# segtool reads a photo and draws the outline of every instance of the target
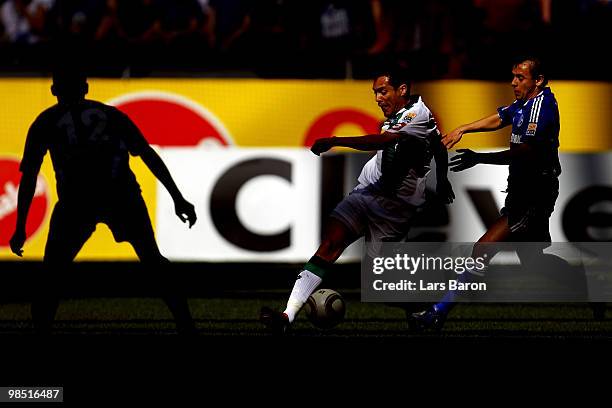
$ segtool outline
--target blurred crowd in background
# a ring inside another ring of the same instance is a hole
[[[610,59],[606,57],[611,31],[612,0],[253,0],[0,0],[0,75],[35,75],[47,72],[59,58],[58,48],[68,49],[91,64],[94,76],[133,77],[175,75],[225,77],[294,78],[369,78],[379,67],[394,63],[410,69],[416,79],[466,78],[508,80],[512,60],[519,54],[538,54],[547,61],[553,78],[570,79],[610,80]]]

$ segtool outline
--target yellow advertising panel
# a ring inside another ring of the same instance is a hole
[[[142,130],[149,142],[160,147],[193,147],[216,148],[228,146],[249,147],[290,147],[307,146],[317,137],[333,135],[358,135],[377,132],[383,117],[375,102],[370,81],[215,79],[91,79],[88,98],[112,104],[128,114]],[[14,226],[17,188],[19,180],[18,165],[29,126],[40,112],[56,102],[49,90],[50,79],[35,79],[0,79],[0,258],[13,259],[7,245]],[[588,152],[608,150],[612,147],[612,126],[606,118],[612,108],[610,83],[554,81],[550,85],[558,100],[561,117],[561,152]],[[438,119],[441,130],[447,132],[457,126],[494,113],[496,108],[513,102],[513,94],[509,83],[452,80],[418,83],[413,86],[413,92],[421,94]],[[36,198],[36,214],[31,214],[28,240],[25,247],[24,257],[38,259],[43,255],[51,209],[56,200],[54,175],[48,155],[43,164]],[[135,256],[128,244],[116,244],[107,228],[101,226],[81,252],[80,259],[130,259]],[[133,159],[131,164],[141,186],[154,224],[156,207],[156,181],[139,159]],[[456,148],[491,148],[508,146],[509,128],[492,133],[473,135],[464,139]]]

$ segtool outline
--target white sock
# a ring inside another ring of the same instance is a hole
[[[301,271],[296,280],[294,286],[287,303],[287,307],[284,313],[289,317],[289,322],[293,322],[296,316],[308,298],[320,284],[322,280],[320,277],[309,271],[304,270]]]

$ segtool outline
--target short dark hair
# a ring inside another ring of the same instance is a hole
[[[548,83],[548,72],[545,65],[540,58],[533,56],[523,56],[515,61],[513,68],[524,62],[529,62],[529,71],[532,77],[532,78],[536,79],[540,76],[544,77],[542,86],[546,86]]]
[[[379,77],[386,76],[388,79],[390,85],[395,89],[396,89],[403,84],[405,84],[407,88],[407,95],[409,95],[411,87],[411,82],[409,74],[407,70],[403,69],[392,69],[390,70],[382,71],[378,74],[377,78]]]
[[[52,76],[54,85],[62,87],[66,86],[70,87],[75,86],[79,86],[87,82],[87,77],[84,71],[76,69],[59,69],[54,71]]]
[[[55,95],[65,96],[68,95],[85,95],[87,92],[87,76],[84,70],[77,68],[62,68],[54,71],[52,76],[53,84],[53,91]]]

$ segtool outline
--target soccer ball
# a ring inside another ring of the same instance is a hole
[[[314,326],[323,329],[331,329],[342,321],[344,317],[346,308],[345,303],[341,295],[336,291],[329,289],[318,289],[308,299],[304,307],[305,312],[308,319]]]

